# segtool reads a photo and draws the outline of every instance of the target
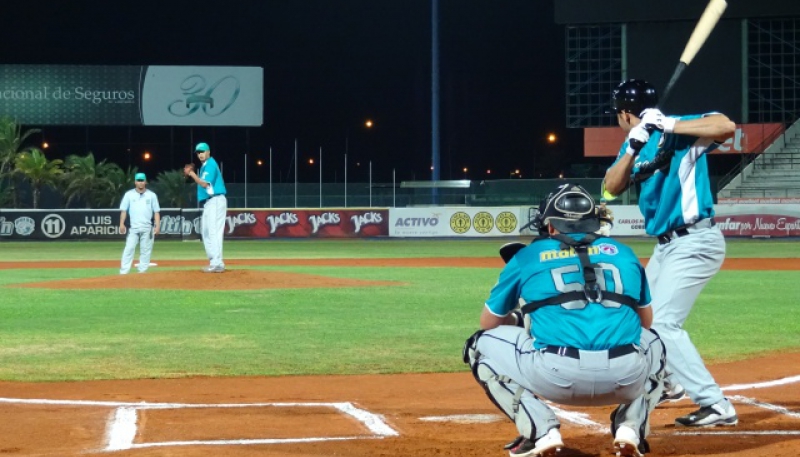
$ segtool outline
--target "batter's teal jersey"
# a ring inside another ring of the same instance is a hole
[[[630,178],[640,183],[639,198],[640,210],[645,219],[646,234],[657,236],[694,223],[700,220],[714,217],[713,198],[710,183],[706,154],[717,148],[718,144],[712,140],[685,135],[670,134],[654,131],[636,158]],[[691,120],[707,115],[671,116],[683,120]],[[625,152],[628,145],[627,139],[620,149],[617,161]],[[671,157],[662,153],[675,152]],[[660,151],[665,160],[658,159]]]
[[[569,347],[590,350],[601,350],[627,344],[639,344],[641,337],[641,322],[636,311],[632,307],[603,299],[600,303],[569,302],[558,305],[546,305],[534,311],[531,315],[532,322],[531,331],[536,349],[549,345]],[[536,241],[519,251],[505,266],[485,305],[493,315],[504,316],[516,307],[521,299],[525,303],[546,299],[567,292],[584,289],[585,282],[579,257],[572,249],[562,250],[560,241],[548,238]],[[598,286],[605,290],[630,296],[642,307],[649,306],[651,298],[644,270],[638,259],[630,248],[610,238],[601,237],[590,244],[588,250],[591,263],[600,266],[596,270]],[[582,234],[569,235],[581,239]]]
[[[212,185],[214,191],[214,195],[226,194],[226,187],[217,163],[214,158],[208,158],[201,168],[199,177]],[[198,185],[197,196],[199,202],[209,198],[207,191]]]

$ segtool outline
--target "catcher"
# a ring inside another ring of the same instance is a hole
[[[543,399],[567,405],[590,406],[619,404],[611,416],[614,451],[620,456],[639,457],[648,452],[649,414],[655,407],[663,389],[662,380],[666,351],[658,335],[649,329],[652,319],[649,290],[643,268],[631,249],[615,240],[596,236],[599,220],[592,196],[580,185],[566,184],[559,187],[542,202],[531,223],[542,234],[510,256],[480,315],[480,329],[467,340],[463,353],[464,362],[471,367],[473,375],[489,397],[516,425],[520,436],[506,447],[511,457],[536,456],[554,456],[563,446],[559,420]],[[530,331],[522,324],[530,319]]]

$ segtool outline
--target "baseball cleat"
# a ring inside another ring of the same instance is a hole
[[[677,418],[675,421],[676,426],[697,427],[734,426],[738,424],[738,417],[734,408],[729,402],[725,401],[712,405],[703,407],[687,415]]]
[[[205,273],[223,273],[226,269],[222,266],[212,266],[208,266],[203,268],[202,271]]]
[[[660,398],[659,397],[658,405],[662,404],[668,401],[673,402],[678,401],[684,398],[686,392],[682,385],[678,384],[672,384],[669,388],[665,388]]]
[[[618,428],[615,434],[615,438],[613,444],[616,457],[642,457],[644,454],[640,452],[638,448],[640,441],[635,431],[629,427],[623,425]]]
[[[549,430],[547,434],[535,442],[523,437],[519,437],[515,442],[510,445],[509,453],[510,457],[555,457],[561,450],[563,443],[559,430],[554,428]]]

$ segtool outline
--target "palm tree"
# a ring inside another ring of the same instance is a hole
[[[30,181],[31,187],[33,191],[33,208],[38,210],[40,196],[42,187],[47,186],[55,186],[64,170],[62,168],[63,161],[59,159],[49,161],[41,150],[37,148],[32,148],[17,154],[15,161],[15,173]]]
[[[13,165],[17,154],[23,150],[23,144],[30,135],[40,132],[40,129],[29,129],[23,132],[21,126],[14,119],[9,116],[2,116],[0,119],[0,177],[13,170]]]
[[[120,169],[116,164],[108,163],[104,160],[98,163],[91,151],[84,156],[69,155],[66,160],[66,167],[67,171],[62,178],[64,195],[68,198],[64,206],[68,208],[72,202],[78,199],[82,200],[88,209],[95,205],[102,206],[113,203],[114,186],[108,176]]]
[[[187,186],[186,179],[182,170],[173,170],[159,173],[156,180],[153,184],[153,188],[159,198],[159,202],[161,207],[181,208],[185,207],[189,200],[189,191],[191,187]]]
[[[14,170],[14,163],[18,154],[24,149],[23,145],[28,138],[33,134],[40,132],[40,129],[28,129],[23,132],[21,127],[11,116],[2,116],[0,119],[0,206],[10,206],[17,207],[17,201],[18,197],[12,174]]]
[[[130,167],[125,171],[115,164],[111,164],[106,171],[105,178],[110,182],[110,192],[106,195],[104,199],[98,202],[98,206],[116,207],[119,203],[126,192],[134,187],[134,176],[138,171],[138,167]]]

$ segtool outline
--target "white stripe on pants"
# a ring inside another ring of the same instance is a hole
[[[225,195],[218,195],[213,198],[208,199],[203,209],[202,222],[202,237],[206,254],[212,267],[224,267],[223,257],[223,243],[224,233],[227,211],[227,201]]]
[[[145,272],[149,266],[154,240],[152,235],[154,230],[152,228],[146,231],[136,230],[136,231],[129,229],[126,239],[126,243],[121,262],[120,274],[128,274],[135,254],[136,245],[139,244],[140,254],[138,271],[141,273]]]

